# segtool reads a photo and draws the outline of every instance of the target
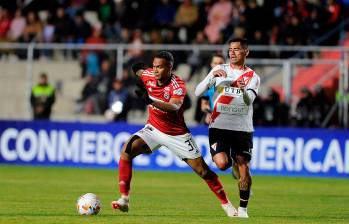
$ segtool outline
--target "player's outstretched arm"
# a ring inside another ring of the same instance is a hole
[[[150,96],[150,98],[153,102],[150,104],[153,106],[164,111],[171,112],[177,112],[181,107],[184,101],[184,98],[171,98],[169,102],[165,102],[161,100],[154,98]]]
[[[206,92],[211,86],[215,85],[217,76],[213,76],[215,75],[213,73],[209,73],[205,78],[205,79],[200,82],[196,87],[195,90],[195,94],[196,96],[200,96]]]
[[[217,66],[205,77],[205,79],[200,82],[197,86],[195,90],[195,94],[196,96],[200,96],[208,89],[216,83],[216,77],[226,77],[227,75],[225,71],[221,69]]]

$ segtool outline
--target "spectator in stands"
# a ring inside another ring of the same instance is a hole
[[[45,73],[40,74],[40,75],[38,84],[33,87],[32,89],[31,96],[30,100],[33,111],[33,118],[36,119],[50,119],[51,111],[52,111],[52,107],[55,101],[55,90],[53,86],[49,84],[47,74]]]
[[[133,48],[128,49],[126,55],[127,65],[130,65],[137,61],[140,61],[143,54],[144,53],[142,49],[140,49],[141,46],[144,42],[141,30],[137,29],[132,32],[132,39],[130,43],[133,47]]]
[[[246,17],[246,21],[247,35],[248,39],[252,39],[250,38],[255,35],[254,34],[256,30],[259,30],[264,34],[266,30],[270,27],[272,23],[270,17],[265,11],[262,7],[258,6],[257,1],[255,0],[249,0],[248,2],[248,6],[245,11],[244,14]],[[258,18],[264,18],[262,19],[256,19]]]
[[[58,7],[56,10],[56,14],[54,18],[53,19],[53,24],[55,27],[55,33],[54,31],[55,38],[55,42],[68,43],[73,41],[73,22],[69,16],[65,14],[65,11],[63,7]]]
[[[43,24],[41,20],[39,18],[37,14],[37,12],[31,11],[29,12],[28,13],[26,19],[26,26],[23,31],[23,39],[21,39],[25,42],[39,41],[41,39],[43,28]]]
[[[8,33],[7,35],[9,40],[15,42],[17,42],[20,36],[22,36],[23,32],[24,29],[26,25],[26,21],[24,17],[22,16],[22,12],[20,8],[18,8],[15,13],[15,15],[11,22],[10,28]]]
[[[51,14],[48,11],[48,17],[46,21],[44,22],[42,35],[41,40],[41,42],[46,43],[51,43],[53,42],[55,37],[54,35],[55,31],[55,27],[53,23],[53,19]],[[42,49],[42,55],[49,58],[52,58],[53,53],[52,49]]]
[[[104,24],[108,23],[109,21],[113,21],[115,18],[116,17],[115,12],[115,6],[114,1],[110,0],[99,0],[98,9],[98,15],[99,21],[103,23]]]
[[[265,34],[265,33],[260,30],[255,30],[252,35],[253,35],[251,39],[250,40],[251,45],[269,45],[268,40]],[[269,53],[266,51],[252,51],[249,56],[251,58],[269,58]]]
[[[313,100],[313,96],[311,92],[308,88],[305,87],[301,89],[301,97],[296,107],[296,114],[297,126],[302,127],[313,127],[314,123],[314,114],[313,107],[314,105]]]
[[[101,59],[104,55],[104,51],[99,49],[95,49],[97,50],[83,50],[80,57],[82,69],[82,77],[86,77],[86,74],[92,75],[96,77],[99,75],[100,71],[100,65]],[[105,38],[103,37],[101,32],[101,28],[97,26],[95,26],[92,32],[91,36],[87,37],[85,41],[86,44],[105,44],[106,42]]]
[[[99,110],[97,107],[96,98],[97,92],[98,94],[97,87],[97,79],[90,75],[89,74],[86,78],[86,83],[85,83],[81,93],[81,98],[76,101],[77,105],[77,107],[76,112],[79,113],[83,112],[89,114],[93,114],[94,112]]]
[[[69,4],[67,8],[67,14],[72,18],[77,14],[80,12],[85,10],[85,8],[88,4],[90,0],[68,0]]]
[[[179,41],[177,34],[176,36],[176,32],[172,29],[164,29],[164,33],[163,42],[165,44],[178,44],[180,43],[180,39]]]
[[[231,2],[227,0],[219,0],[219,1],[215,3],[209,11],[208,18],[208,22],[204,30],[206,35],[207,35],[209,43],[217,43],[219,39],[219,37],[221,30],[222,29],[227,26],[229,22],[232,15],[232,12],[233,6]]]
[[[314,126],[317,127],[321,127],[321,125],[325,119],[326,116],[329,111],[331,105],[327,96],[326,96],[324,88],[320,86],[316,86],[314,92],[313,104],[314,118]]]
[[[174,22],[175,17],[176,13],[176,6],[169,0],[160,0],[156,7],[155,6],[154,17],[154,21],[156,25],[160,28],[171,28]]]
[[[122,39],[121,34],[122,28],[119,20],[115,19],[114,20],[110,20],[107,22],[103,24],[102,30],[102,34],[105,38],[107,43],[121,43],[126,42]]]
[[[204,30],[204,29],[207,24],[207,15],[208,15],[211,8],[213,4],[213,1],[211,0],[202,0],[204,1],[200,1],[196,4],[198,4],[198,14],[197,30]]]
[[[273,89],[271,89],[268,95],[267,99],[264,100],[263,105],[263,111],[264,109],[263,118],[263,125],[268,126],[286,126],[289,122],[289,107],[286,103],[281,102],[279,93]]]
[[[120,80],[116,79],[113,83],[113,88],[110,92],[108,96],[108,108],[106,111],[105,116],[106,116],[108,120],[117,121],[126,121],[127,119],[127,114],[129,110],[129,95],[127,89],[123,86],[123,82]]]
[[[100,111],[104,111],[106,110],[108,105],[107,102],[108,95],[109,93],[112,89],[113,80],[115,79],[115,74],[112,70],[111,68],[111,64],[110,59],[106,58],[102,60],[100,68],[100,73],[97,77],[97,94],[98,92],[97,101],[98,105],[100,109]]]
[[[187,43],[196,37],[195,36],[196,31],[194,28],[198,19],[198,9],[197,5],[192,3],[192,0],[184,0],[179,6],[176,13],[175,20],[174,22],[176,27],[185,31],[186,37],[185,43]]]
[[[305,21],[305,25],[308,33],[308,37],[307,43],[310,44],[316,44],[317,39],[323,35],[325,30],[325,25],[324,27],[325,21],[324,22],[325,18],[323,15],[326,13],[320,11],[321,9],[317,7],[313,7],[315,8],[311,9],[309,16]]]
[[[7,32],[9,31],[11,23],[11,20],[9,15],[8,10],[0,7],[0,41],[6,41],[7,37]]]
[[[253,125],[256,126],[263,126],[265,122],[264,121],[264,116],[265,112],[264,107],[264,103],[263,99],[259,96],[257,96],[254,101],[253,106],[253,112],[254,110],[253,119]]]
[[[84,43],[86,39],[87,38],[91,35],[92,29],[91,30],[91,25],[85,20],[83,15],[84,15],[83,11],[79,11],[75,14],[74,18],[73,27],[73,32],[74,42],[77,43]]]
[[[142,11],[143,11],[141,4],[141,1],[137,0],[126,0],[128,1],[123,1],[123,5],[122,7],[123,9],[120,16],[122,16],[121,17],[120,21],[123,28],[131,29],[140,28],[136,26],[139,22],[139,16],[140,16]]]
[[[335,0],[327,0],[326,9],[329,15],[327,22],[327,29],[325,29],[329,31],[335,28],[340,24],[341,18],[341,7],[339,3]],[[326,40],[326,44],[329,45],[335,45],[337,44],[339,40],[340,34],[341,33],[337,32],[336,33],[332,35]]]
[[[197,69],[201,67],[203,63],[203,57],[202,52],[197,49],[194,49],[194,50],[190,52],[187,59],[187,63],[189,64],[190,68],[189,76],[187,80],[189,82],[193,76],[197,71]],[[204,32],[200,31],[198,32],[197,32],[195,40],[191,43],[194,45],[205,44],[207,44],[207,40],[205,35]]]

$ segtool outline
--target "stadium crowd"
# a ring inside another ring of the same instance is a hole
[[[180,1],[168,0],[56,0],[49,1],[41,0],[26,1],[21,0],[1,0],[0,5],[0,42],[75,43],[97,44],[110,43],[128,43],[137,46],[144,44],[223,44],[231,37],[243,37],[248,39],[250,45],[337,45],[340,37],[339,32],[319,43],[319,37],[339,25],[341,21],[349,16],[349,0],[343,0],[233,0],[184,0]],[[125,68],[119,84],[114,83],[115,73],[115,58],[106,52],[90,50],[68,52],[64,53],[80,60],[82,67],[82,76],[86,79],[81,98],[77,102],[80,107],[79,111],[101,114],[109,108],[111,99],[124,99],[125,109],[133,108],[144,109],[145,105],[132,95],[134,83],[127,68],[134,62],[146,57],[151,58],[147,53],[137,49],[133,49],[126,52]],[[281,102],[279,96],[274,90],[266,99],[256,99],[256,111],[261,110],[254,119],[257,125],[294,125],[315,127],[319,126],[319,121],[302,121],[305,108],[309,111],[318,110],[313,108],[308,108],[312,102],[302,99],[309,97],[310,90],[298,103],[297,110],[296,123],[289,119],[289,106]],[[194,75],[198,66],[207,65],[209,56],[201,55],[196,52],[182,53],[175,53],[177,64],[187,62],[191,68],[189,79]],[[294,54],[285,52],[280,55],[275,55],[268,52],[251,52],[249,57],[254,58],[276,57],[287,58]],[[52,52],[48,50],[35,51],[34,57],[52,57]],[[326,106],[313,113],[314,117],[325,116],[330,106]],[[86,13],[92,13],[99,19],[94,21],[86,19]],[[19,58],[26,58],[26,53],[22,51],[15,52]],[[128,94],[123,93],[127,87]],[[313,101],[317,97],[311,97]],[[121,120],[125,119],[124,114]]]
[[[348,10],[349,0],[270,0],[266,1],[250,0],[184,0],[180,1],[168,0],[79,0],[62,0],[44,1],[40,0],[26,1],[20,1],[2,0],[0,4],[0,40],[9,40],[19,42],[36,42],[89,43],[92,37],[100,36],[100,42],[137,43],[192,43],[198,36],[203,35],[205,43],[216,44],[224,44],[231,36],[240,37],[245,37],[250,40],[251,45],[256,44],[307,45],[316,43],[316,39],[339,24],[342,19],[348,16]],[[98,16],[98,21],[93,24],[85,19],[83,14],[87,12],[95,12]],[[338,40],[338,35],[322,43],[327,45],[336,44]],[[39,16],[40,11],[46,12],[43,16]]]

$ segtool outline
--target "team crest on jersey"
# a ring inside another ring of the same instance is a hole
[[[168,100],[170,97],[170,96],[169,92],[164,92],[164,98]]]
[[[183,91],[182,88],[180,88],[173,91],[174,96],[175,95],[178,95],[179,96],[183,95]]]

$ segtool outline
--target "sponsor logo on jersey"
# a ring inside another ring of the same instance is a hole
[[[175,95],[178,95],[179,96],[183,95],[183,91],[182,88],[180,88],[173,91],[174,96]]]

